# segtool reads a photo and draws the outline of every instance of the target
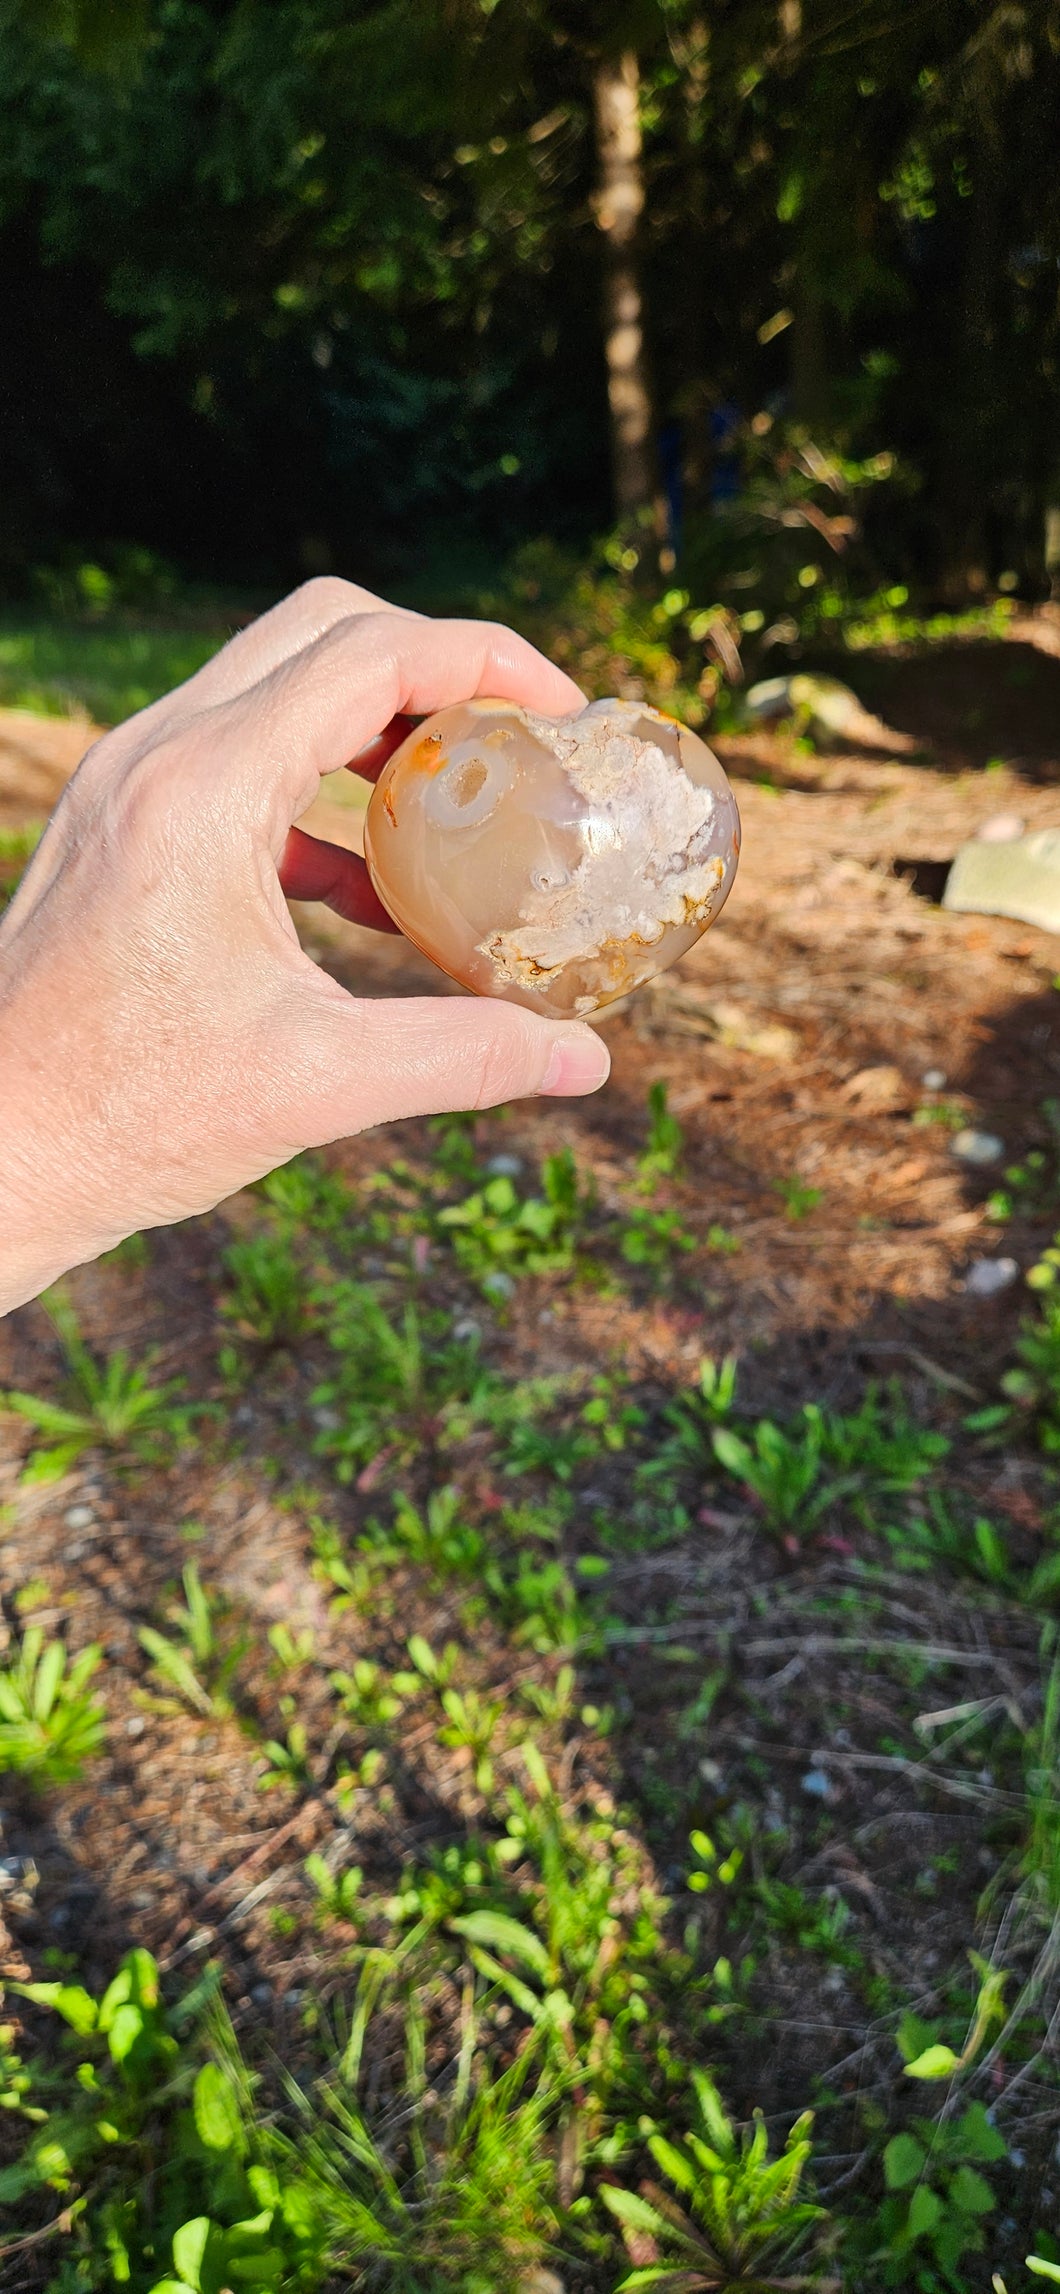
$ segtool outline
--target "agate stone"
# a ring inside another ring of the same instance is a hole
[[[739,816],[721,765],[700,737],[644,703],[598,700],[576,716],[552,720],[505,701],[480,699],[449,707],[419,725],[391,757],[372,795],[366,818],[365,856],[376,892],[403,933],[447,973],[478,994],[505,998],[554,1017],[582,1017],[631,992],[685,953],[716,918],[732,886],[739,850]]]

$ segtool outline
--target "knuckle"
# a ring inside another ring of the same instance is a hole
[[[318,575],[307,580],[294,594],[294,601],[308,622],[321,634],[336,622],[360,610],[364,593],[355,585],[336,575]]]
[[[482,1034],[468,1063],[468,1072],[475,1092],[470,1104],[476,1107],[494,1106],[533,1089],[537,1076],[532,1044],[521,1016],[511,1007],[498,1006],[494,1010],[492,1027]]]

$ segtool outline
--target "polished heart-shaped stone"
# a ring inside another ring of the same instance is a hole
[[[629,993],[682,956],[717,917],[735,878],[741,832],[736,803],[720,764],[699,736],[644,703],[598,700],[574,717],[547,719],[507,701],[480,699],[450,707],[420,724],[391,757],[372,795],[366,818],[365,857],[376,892],[404,934],[448,974],[478,994],[505,998],[556,1018],[582,1017]]]

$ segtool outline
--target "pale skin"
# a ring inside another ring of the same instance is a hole
[[[403,720],[478,694],[508,698],[555,717],[585,706],[576,684],[501,625],[427,619],[390,606],[354,585],[329,579],[309,583],[240,635],[188,683],[99,740],[76,771],[0,928],[0,1314],[133,1233],[197,1215],[299,1152],[396,1118],[494,1105],[521,1096],[589,1093],[607,1078],[608,1052],[584,1024],[551,1022],[506,1003],[462,997],[357,998],[302,952],[284,897],[320,898],[354,921],[389,928],[359,859],[293,829],[327,773],[350,766],[372,779],[408,727]]]

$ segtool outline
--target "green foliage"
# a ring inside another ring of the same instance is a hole
[[[46,1641],[41,1626],[28,1626],[14,1655],[0,1670],[0,1773],[17,1773],[43,1785],[58,1785],[77,1778],[85,1761],[101,1748],[105,1735],[105,1714],[100,1700],[89,1693],[88,1685],[100,1662],[101,1651],[97,1645],[86,1646],[71,1661],[61,1640]]]
[[[308,1747],[308,1731],[302,1722],[293,1720],[284,1740],[268,1739],[262,1749],[266,1764],[258,1778],[258,1790],[271,1790],[278,1787],[293,1790],[306,1789],[312,1781]]]
[[[663,1410],[663,1423],[673,1430],[655,1445],[654,1454],[639,1466],[638,1477],[643,1487],[683,1472],[705,1473],[713,1461],[713,1431],[729,1419],[735,1403],[738,1368],[738,1357],[729,1354],[719,1362],[708,1356],[700,1361],[697,1385],[678,1394]]]
[[[100,1363],[83,1341],[73,1306],[63,1289],[55,1288],[41,1299],[59,1337],[69,1375],[69,1401],[60,1403],[13,1390],[0,1395],[0,1405],[28,1421],[42,1438],[25,1471],[27,1481],[45,1481],[63,1476],[86,1450],[100,1446],[151,1460],[164,1456],[176,1441],[188,1440],[192,1421],[206,1406],[174,1402],[184,1383],[176,1379],[157,1387],[150,1384],[149,1364],[136,1365],[121,1348]]]
[[[310,1396],[317,1413],[316,1451],[332,1460],[338,1481],[348,1483],[367,1462],[385,1451],[397,1461],[414,1449],[418,1433],[451,1402],[472,1403],[489,1386],[473,1344],[439,1341],[445,1324],[442,1318],[421,1313],[410,1301],[398,1320],[391,1320],[372,1288],[340,1277],[320,1293],[320,1301],[328,1342],[338,1359],[334,1373],[317,1385]]]
[[[190,676],[214,654],[229,633],[221,619],[211,633],[199,633],[177,626],[157,629],[80,624],[65,609],[31,617],[5,615],[0,622],[0,704],[62,717],[81,710],[101,725],[115,724],[154,701]]]
[[[674,1253],[692,1251],[695,1247],[694,1238],[685,1230],[677,1213],[669,1210],[653,1210],[645,1206],[635,1206],[621,1226],[619,1234],[619,1246],[623,1257],[631,1266],[665,1269]]]
[[[1040,1299],[1040,1310],[1036,1321],[1024,1320],[1017,1346],[1017,1366],[1002,1379],[1003,1390],[1018,1407],[1032,1415],[1042,1447],[1048,1453],[1060,1452],[1060,1235],[1027,1274],[1027,1282]]]
[[[287,1238],[265,1232],[235,1241],[224,1253],[223,1264],[231,1283],[220,1310],[244,1334],[269,1347],[292,1345],[304,1331],[309,1316],[305,1274]]]
[[[451,1237],[457,1264],[489,1294],[505,1297],[507,1281],[520,1275],[565,1271],[573,1265],[581,1226],[588,1204],[570,1149],[564,1149],[543,1159],[540,1195],[521,1196],[509,1175],[495,1176],[460,1203],[443,1208],[438,1214],[438,1226]]]
[[[12,896],[25,867],[32,856],[42,832],[40,823],[20,828],[0,828],[0,916]]]
[[[251,2087],[215,1994],[215,1973],[169,2011],[161,1996],[157,1966],[146,1950],[130,1951],[101,1999],[76,1984],[47,1982],[12,1985],[13,1992],[59,2016],[74,2036],[73,2057],[54,2107],[17,2106],[34,2128],[19,2159],[0,2170],[0,2199],[9,2204],[35,2191],[57,2192],[69,2209],[72,2283],[82,2287],[127,2286],[136,2294],[220,2294],[225,2285],[251,2283],[270,2288],[317,2282],[322,2274],[320,2225],[289,2161],[282,2175],[265,2162],[263,2141],[253,2125]],[[216,2059],[207,2058],[203,2014],[207,2003]],[[41,2073],[39,2092],[48,2099],[55,2079]]]
[[[714,1428],[711,1439],[715,1455],[725,1471],[743,1483],[760,1504],[770,1526],[789,1533],[810,1529],[850,1482],[822,1479],[826,1462],[824,1426],[821,1411],[813,1404],[807,1405],[788,1431],[765,1419],[758,1421],[749,1440],[725,1425]]]
[[[811,1215],[819,1206],[823,1199],[823,1190],[805,1183],[796,1173],[774,1183],[774,1190],[780,1196],[787,1218],[794,1223],[798,1223]]]
[[[780,2156],[771,2160],[764,2120],[757,2112],[752,2130],[737,2132],[708,2073],[691,2072],[696,2123],[682,2143],[653,2130],[647,2144],[657,2166],[679,2195],[680,2204],[654,2182],[643,2183],[640,2194],[605,2183],[600,2194],[640,2258],[646,2246],[655,2252],[622,2280],[618,2292],[651,2286],[672,2294],[696,2294],[697,2289],[748,2287],[759,2290],[791,2282],[790,2272],[824,2211],[798,2195],[810,2154],[811,2114],[803,2114],[790,2129]]]
[[[261,1183],[260,1190],[281,1230],[299,1232],[309,1229],[322,1235],[338,1237],[353,1223],[354,1205],[350,1191],[340,1177],[324,1168],[314,1156],[306,1154],[299,1157],[273,1171]]]
[[[406,2004],[403,2090],[408,2140],[399,2153],[397,2140],[374,2130],[356,2090],[370,1990],[343,2056],[340,2075],[324,2083],[304,2112],[305,2126],[290,2155],[335,2262],[396,2294],[425,2294],[425,2289],[459,2287],[473,2294],[516,2283],[545,2254],[556,2224],[555,2172],[545,2137],[553,2089],[539,2074],[538,2049],[526,2048],[506,2070],[488,2069],[478,2054],[479,2009],[465,1990],[459,2053],[450,2075],[427,2084],[425,2019],[413,1999]]]
[[[915,2281],[926,2288],[960,2286],[960,2267],[966,2256],[985,2250],[985,2218],[996,2208],[996,2197],[984,2169],[1005,2159],[1007,2145],[979,2102],[973,2102],[955,2119],[939,2122],[917,2119],[889,2140],[882,2158],[887,2195],[880,2205],[874,2227],[877,2243],[872,2257],[884,2286],[907,2286],[912,2270],[927,2264],[927,2272]]]
[[[646,1193],[652,1192],[660,1179],[673,1177],[680,1168],[684,1139],[683,1127],[669,1109],[667,1087],[664,1081],[658,1080],[650,1086],[648,1096],[649,1129],[646,1149],[638,1156],[636,1166],[639,1187]]]
[[[232,1709],[227,1687],[249,1644],[244,1636],[229,1640],[227,1646],[219,1627],[224,1605],[205,1591],[195,1563],[188,1561],[182,1574],[185,1604],[172,1604],[165,1613],[179,1636],[175,1639],[147,1626],[139,1628],[139,1643],[151,1661],[151,1672],[192,1709],[206,1716],[224,1714]]]
[[[493,1790],[494,1766],[489,1752],[504,1709],[503,1700],[485,1698],[472,1687],[462,1693],[452,1687],[442,1690],[441,1700],[448,1724],[439,1730],[439,1741],[453,1748],[465,1749],[470,1753],[476,1789],[486,1797]]]

